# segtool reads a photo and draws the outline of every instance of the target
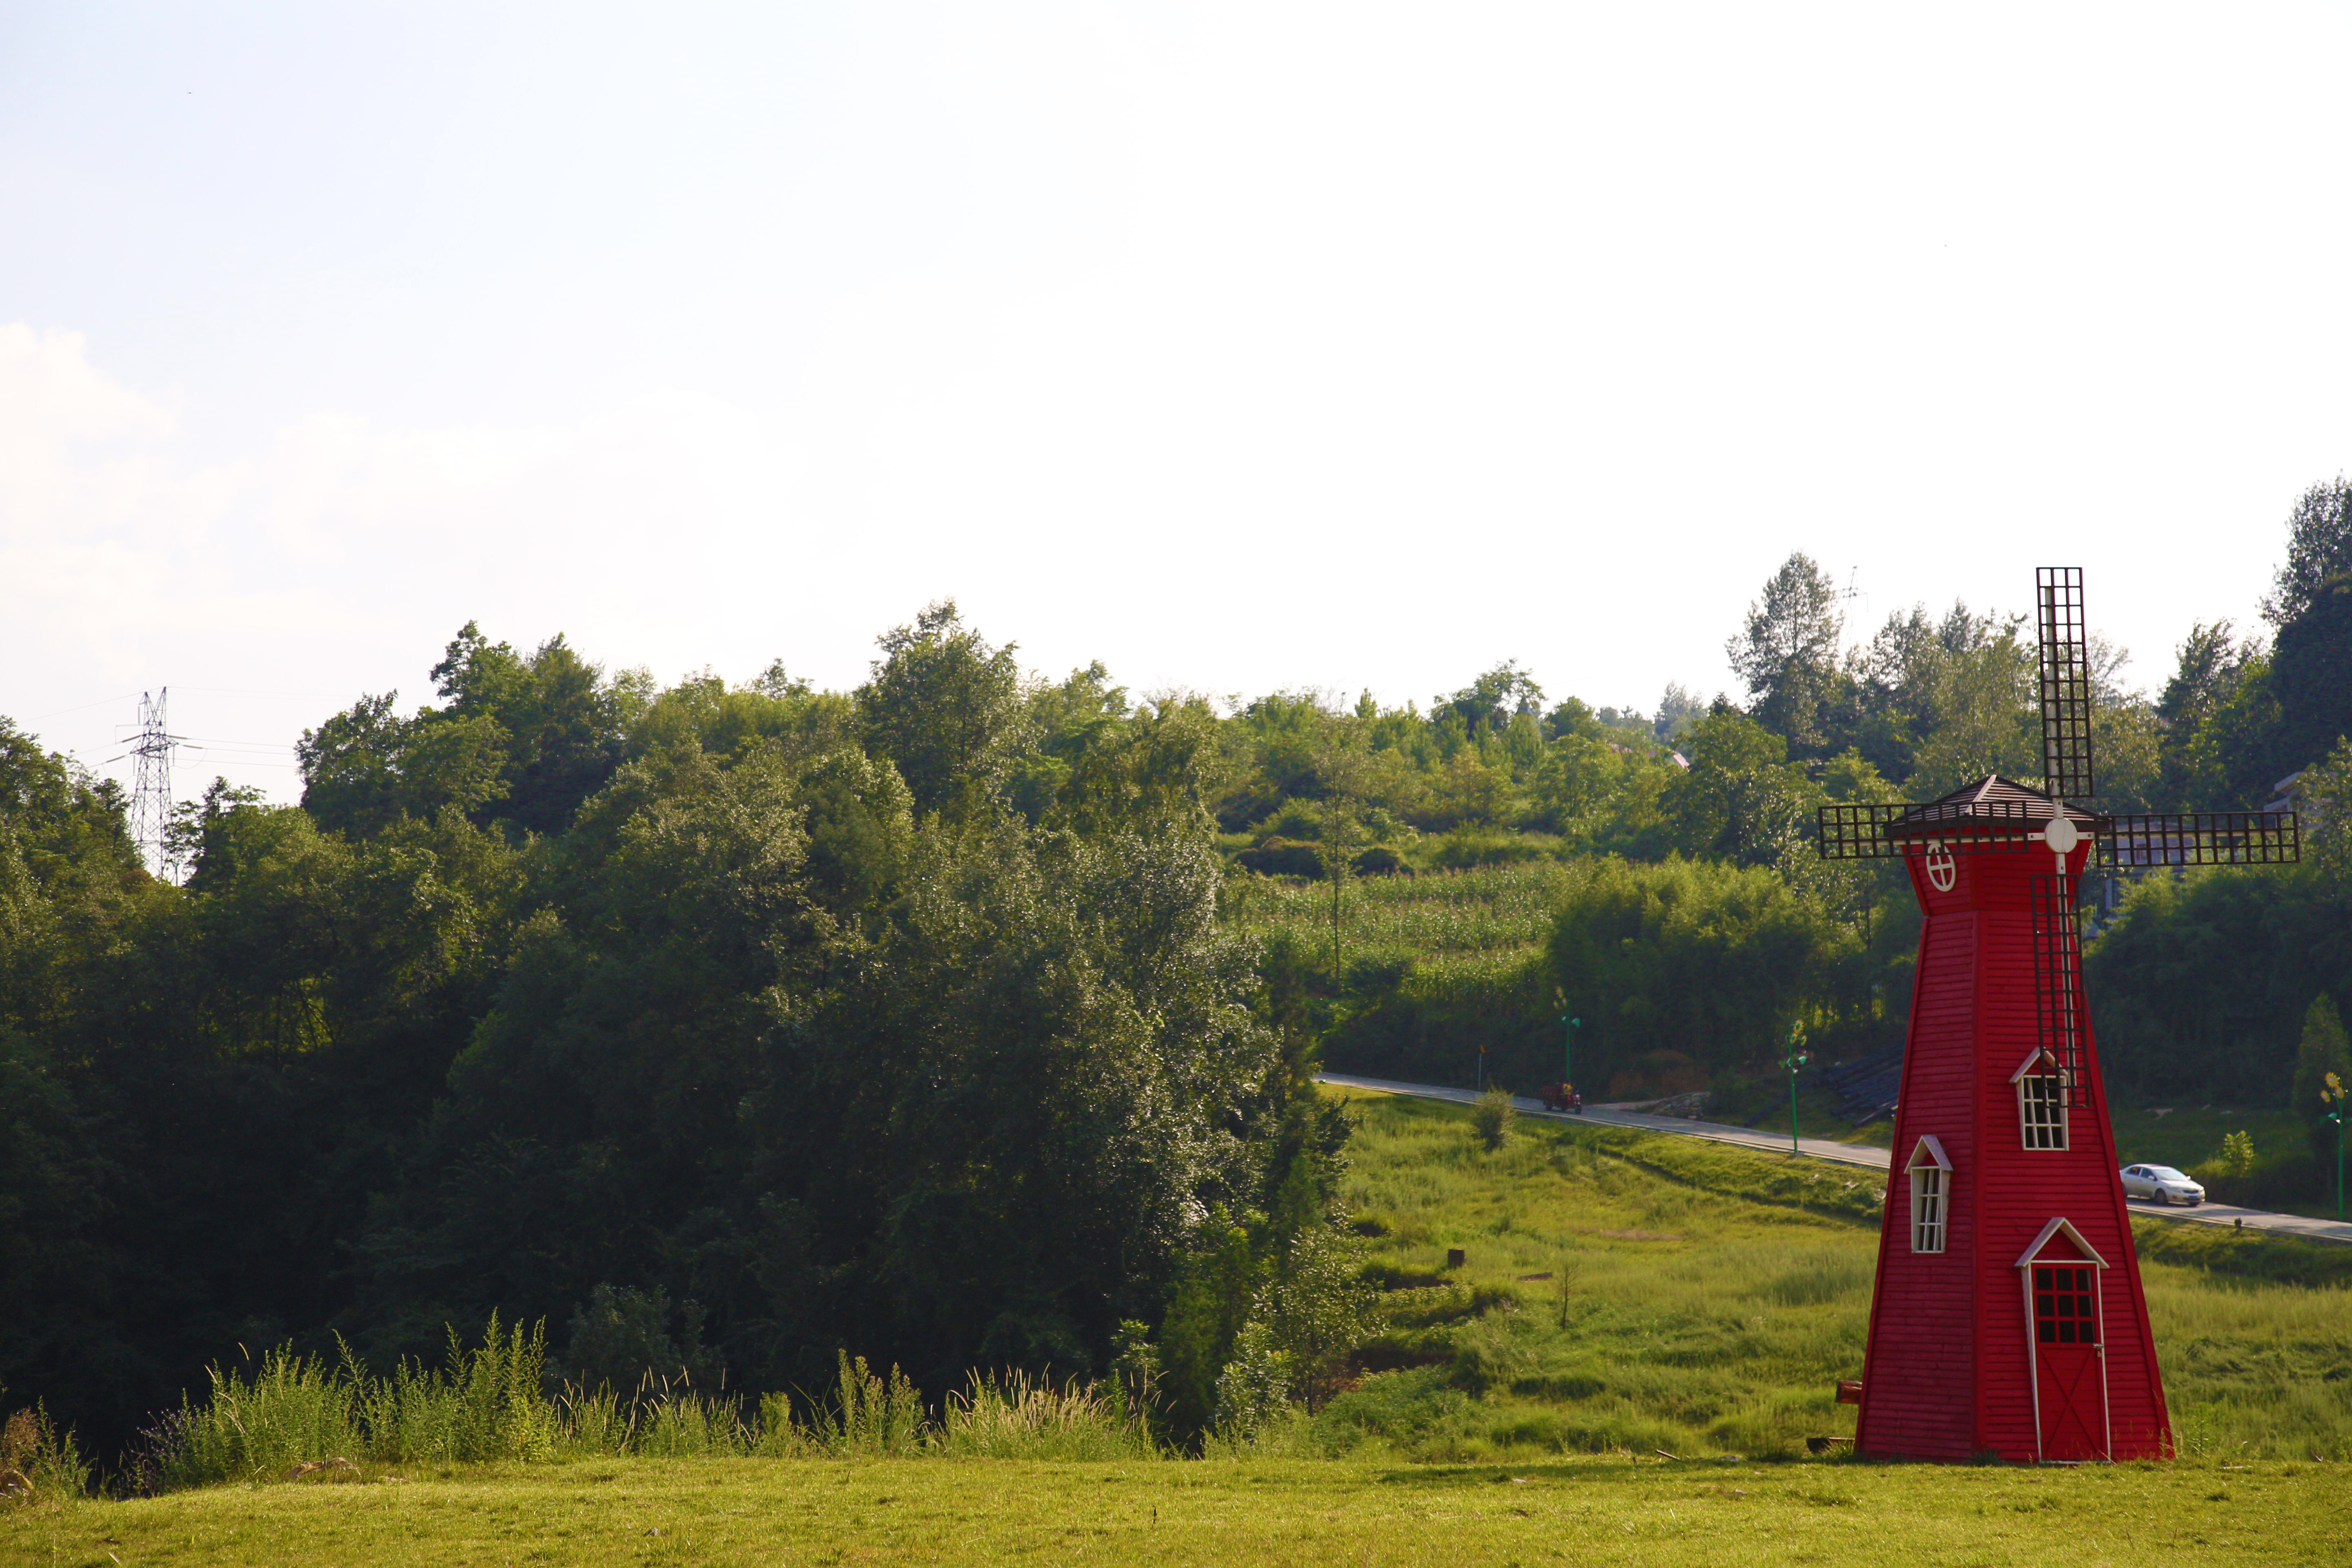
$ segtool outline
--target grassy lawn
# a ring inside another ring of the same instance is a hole
[[[1360,1093],[1349,1203],[1363,1220],[1381,1228],[1372,1254],[1398,1283],[1433,1283],[1389,1293],[1391,1328],[1372,1356],[1395,1366],[1336,1401],[1314,1424],[1324,1451],[1344,1451],[1358,1432],[1400,1454],[1431,1461],[1512,1459],[1570,1450],[1785,1458],[1804,1453],[1808,1437],[1850,1437],[1854,1410],[1833,1403],[1835,1380],[1860,1375],[1884,1178],[1876,1173],[1629,1130],[1526,1121],[1503,1151],[1488,1153],[1470,1137],[1463,1108]],[[2234,1232],[2181,1237],[2156,1233],[2198,1228],[2141,1221],[2144,1276],[2179,1438],[2192,1456],[2352,1458],[2352,1248]],[[1466,1254],[1462,1269],[1444,1267],[1451,1248]]]
[[[1630,1130],[1525,1122],[1499,1152],[1475,1142],[1465,1108],[1360,1093],[1349,1194],[1382,1294],[1383,1326],[1350,1387],[1250,1455],[1189,1461],[582,1458],[538,1466],[365,1466],[345,1483],[210,1487],[132,1501],[43,1503],[0,1514],[0,1564],[1005,1562],[1811,1563],[2340,1563],[2352,1557],[2343,1510],[2352,1481],[2352,1249],[2147,1220],[2137,1227],[2168,1393],[2186,1458],[2169,1465],[2044,1469],[1886,1466],[1811,1453],[1806,1438],[1850,1436],[1853,1409],[1833,1403],[1833,1381],[1859,1373],[1881,1185],[1872,1173]]]
[[[471,1471],[345,1485],[210,1489],[147,1500],[31,1510],[0,1520],[0,1562],[43,1564],[495,1563],[1056,1563],[1766,1564],[2047,1564],[2061,1548],[2067,1564],[2341,1563],[2345,1559],[2343,1468],[2266,1463],[2227,1471],[2210,1462],[2071,1471],[1640,1461],[1619,1458],[1475,1468],[1295,1460],[1086,1465],[939,1459],[886,1461],[621,1460]]]
[[[2120,1163],[2159,1163],[2185,1169],[2215,1155],[2227,1133],[2247,1131],[2261,1156],[2308,1147],[2303,1125],[2292,1111],[2235,1109],[2210,1106],[2111,1109],[2111,1116]]]
[[[1884,1148],[1892,1145],[1893,1120],[1885,1118],[1856,1128],[1836,1113],[1837,1098],[1824,1090],[1807,1089],[1800,1091],[1798,1107],[1799,1129],[1806,1139],[1825,1139],[1852,1145]],[[1771,1106],[1754,1117],[1709,1113],[1709,1118],[1786,1136],[1790,1128],[1790,1116],[1785,1091],[1775,1096]]]

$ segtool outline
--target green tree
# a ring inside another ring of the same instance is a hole
[[[1515,715],[1538,713],[1544,693],[1530,673],[1520,668],[1516,660],[1507,660],[1487,670],[1461,690],[1433,698],[1432,719],[1454,718],[1461,721],[1465,737],[1470,741],[1507,727]]]
[[[2352,571],[2322,579],[2303,595],[2304,608],[2279,628],[2271,661],[2272,687],[2278,707],[2278,729],[2268,750],[2267,785],[2287,772],[2306,767],[2329,752],[2352,729]]]
[[[1816,1021],[1866,1014],[1869,976],[1853,966],[1861,946],[1854,932],[1829,916],[1818,900],[1795,890],[1773,869],[1674,859],[1654,867],[1596,858],[1570,868],[1549,942],[1550,981],[1576,998],[1584,1026],[1577,1044],[1580,1077],[1600,1083],[1654,1050],[1681,1051],[1710,1068],[1768,1059],[1794,1016],[1817,1015]]]
[[[1374,1331],[1374,1293],[1361,1278],[1362,1250],[1352,1236],[1318,1215],[1316,1223],[1297,1228],[1279,1252],[1256,1309],[1291,1378],[1288,1393],[1312,1409],[1319,1409],[1346,1369],[1348,1356]]]
[[[2336,1151],[2336,1129],[2324,1119],[2333,1107],[2322,1100],[2321,1092],[2327,1074],[2334,1072],[2340,1080],[2352,1081],[2352,1046],[2334,999],[2324,992],[2315,997],[2305,1013],[2295,1059],[2291,1102],[2305,1125],[2315,1157],[2332,1171]]]
[[[2329,582],[2352,574],[2352,482],[2342,476],[2312,486],[2299,498],[2289,517],[2286,557],[2277,572],[2272,594],[2263,601],[2263,613],[2273,627],[2283,630],[2311,610]]]
[[[624,736],[642,692],[633,680],[607,682],[601,668],[580,658],[559,633],[524,659],[505,643],[490,644],[469,620],[431,673],[446,706],[431,718],[446,721],[493,719],[502,732],[507,752],[501,773],[504,794],[484,795],[499,805],[472,806],[478,820],[502,820],[517,832],[552,834],[567,826],[580,805],[609,780],[621,760]],[[488,790],[478,771],[478,748],[493,738],[493,731],[478,729],[472,739],[453,742],[429,765],[458,788]]]
[[[997,647],[962,622],[953,599],[942,599],[924,608],[913,625],[895,627],[877,640],[884,657],[873,662],[870,679],[857,693],[858,713],[869,748],[889,757],[912,793],[918,811],[967,818],[1005,787],[1032,733],[1031,715],[1013,644]]]
[[[1213,1428],[1219,1413],[1219,1383],[1250,1313],[1259,1279],[1247,1229],[1219,1209],[1203,1223],[1198,1246],[1185,1260],[1167,1310],[1160,1333],[1162,1385],[1171,1422],[1178,1431],[1191,1437]]]
[[[2035,654],[2021,642],[2013,622],[1974,646],[1948,653],[1935,673],[1931,702],[1936,723],[1918,743],[1910,791],[1924,796],[1941,795],[1990,773],[2024,780],[2039,779],[2042,763],[2038,709],[2034,696]]]
[[[2352,893],[2352,738],[2340,742],[2298,782],[2300,797],[2306,809],[2302,816],[2303,852],[2332,887]]]
[[[1787,762],[1788,742],[1727,705],[1714,711],[1689,733],[1687,767],[1665,785],[1660,804],[1676,848],[1687,855],[1727,859],[1746,866],[1774,866],[1789,857],[1804,842],[1819,795],[1799,768]]]
[[[1843,623],[1835,584],[1815,561],[1801,552],[1793,552],[1765,584],[1759,597],[1749,607],[1742,631],[1725,645],[1732,667],[1748,685],[1751,714],[1764,728],[1799,748],[1817,747],[1826,739],[1822,712],[1836,677]]]

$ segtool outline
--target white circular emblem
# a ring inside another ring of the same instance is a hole
[[[2080,842],[2080,830],[2063,811],[2058,811],[2045,826],[2042,836],[2048,847],[2060,856],[2070,854]]]
[[[1938,892],[1948,892],[1956,882],[1957,866],[1953,854],[1939,844],[1932,845],[1925,860],[1925,868],[1929,882]]]

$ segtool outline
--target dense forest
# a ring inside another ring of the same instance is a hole
[[[943,602],[884,636],[862,687],[822,692],[776,665],[748,683],[607,671],[557,637],[526,653],[466,626],[431,671],[432,703],[366,696],[302,737],[300,805],[278,807],[217,782],[173,824],[177,879],[152,877],[127,835],[121,793],[0,719],[0,1382],[117,1445],[223,1356],[288,1342],[388,1363],[489,1318],[546,1323],[557,1368],[584,1382],[677,1374],[747,1389],[820,1385],[843,1348],[944,1387],[975,1364],[1090,1373],[1148,1355],[1181,1424],[1205,1425],[1236,1342],[1275,1346],[1302,1380],[1332,1345],[1346,1125],[1311,1089],[1319,1064],[1463,1080],[1476,1052],[1510,1082],[1543,1076],[1565,1004],[1581,1016],[1580,1077],[1631,1093],[1718,1081],[1764,1063],[1795,1021],[1832,1056],[1900,1038],[1917,917],[1886,867],[1823,864],[1809,837],[1821,802],[1927,797],[1986,772],[2037,773],[2031,628],[2002,612],[1914,606],[1854,639],[1823,570],[1796,554],[1766,584],[1728,647],[1745,689],[1706,701],[1675,686],[1648,714],[1554,699],[1512,661],[1420,708],[1293,690],[1223,706],[1184,693],[1136,700],[1100,665],[1042,679]],[[2311,827],[2302,867],[2126,885],[2088,952],[2104,1056],[2119,1093],[2287,1099],[2314,998],[2352,991],[2352,862],[2340,826],[2352,766],[2352,489],[2339,479],[2299,501],[2263,632],[2195,626],[2153,697],[2124,685],[2122,651],[2099,646],[2101,805],[2110,809],[2260,806],[2288,775]],[[1391,889],[1423,893],[1410,931]],[[1447,907],[1446,888],[1507,889]]]

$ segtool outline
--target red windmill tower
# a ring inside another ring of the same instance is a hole
[[[1902,858],[1924,914],[1866,1353],[1855,1449],[1876,1456],[1960,1461],[1988,1452],[2018,1462],[2168,1457],[2173,1444],[2081,981],[2075,891],[2092,853],[2122,867],[2280,863],[2297,858],[2299,826],[2292,812],[2103,816],[2083,804],[2095,795],[2090,734],[2092,690],[2078,568],[2037,572],[2044,789],[1991,775],[1926,805],[1838,805],[1822,808],[1820,850],[1827,858]]]

